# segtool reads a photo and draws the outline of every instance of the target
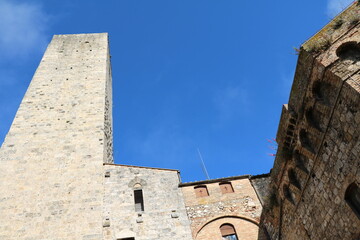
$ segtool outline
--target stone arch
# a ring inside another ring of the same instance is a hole
[[[322,81],[318,80],[314,82],[312,86],[312,94],[315,99],[321,103],[328,105],[334,101],[335,101],[336,97],[336,94],[335,87],[329,83]]]
[[[128,185],[129,188],[138,189],[139,185],[142,189],[143,188],[147,185],[147,182],[145,180],[138,177],[136,177],[130,181]]]
[[[360,45],[355,41],[352,41],[341,44],[336,50],[336,54],[342,61],[348,60],[352,61],[354,63],[358,61],[360,61]]]
[[[230,220],[225,222],[228,223],[232,224],[231,221],[232,220],[241,220],[247,223],[254,224],[258,229],[259,225],[259,222],[256,220],[246,216],[240,215],[224,215],[222,216],[218,216],[210,219],[210,220],[203,224],[193,231],[193,236],[197,239],[201,231],[211,224],[217,221],[222,220]],[[222,225],[220,222],[219,225]],[[218,230],[218,228],[215,229]],[[240,232],[239,234],[241,234]]]

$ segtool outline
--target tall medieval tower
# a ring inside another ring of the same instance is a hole
[[[112,154],[111,70],[107,33],[97,34],[56,35],[50,43],[21,104],[14,121],[0,151],[0,239],[26,239],[30,240],[49,239],[66,239],[81,240],[102,239],[103,205],[104,190],[103,183],[103,163],[113,163]]]

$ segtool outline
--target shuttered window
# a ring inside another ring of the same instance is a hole
[[[209,196],[209,194],[206,186],[198,186],[194,187],[194,188],[196,196],[197,197],[204,197]]]
[[[222,193],[224,194],[229,193],[233,193],[234,191],[231,183],[229,182],[223,182],[225,183],[220,183],[219,185]]]
[[[228,224],[223,224],[222,226],[221,224],[220,230],[223,240],[238,240],[235,230],[233,226],[234,225]]]
[[[142,190],[134,190],[134,196],[135,206],[135,210],[136,212],[140,212],[144,211],[144,206],[143,195]]]

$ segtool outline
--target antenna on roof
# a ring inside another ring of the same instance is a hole
[[[202,169],[208,181],[209,179],[210,181],[210,177],[209,176],[205,165],[201,154],[199,148],[197,148],[198,153],[201,161],[202,167]]]

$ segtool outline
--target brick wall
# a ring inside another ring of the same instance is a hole
[[[191,227],[194,240],[195,239],[221,239],[220,226],[225,223],[231,223],[235,228],[239,239],[257,239],[258,232],[258,228],[257,224],[262,210],[262,207],[252,186],[247,176],[231,179],[213,180],[201,182],[187,183],[181,185],[184,196],[188,216],[191,222]],[[194,186],[206,186],[208,190],[209,196],[201,197],[196,196]],[[231,182],[234,192],[232,193],[222,193],[219,184],[223,182]]]

